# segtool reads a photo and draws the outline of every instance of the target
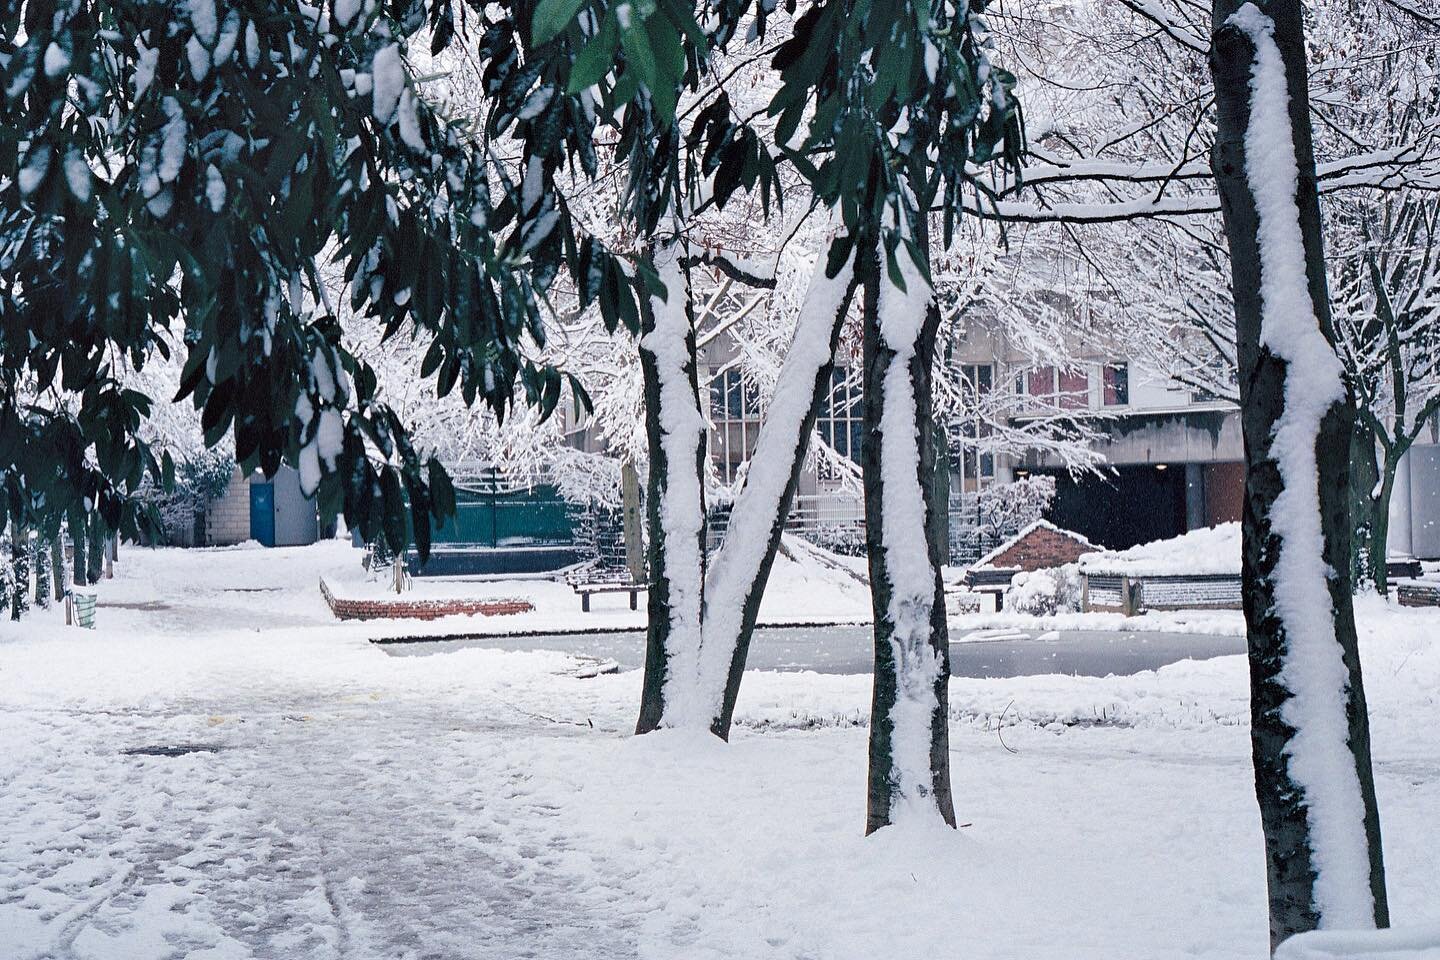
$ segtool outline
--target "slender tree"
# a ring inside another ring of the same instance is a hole
[[[1350,581],[1349,460],[1353,415],[1333,341],[1310,123],[1302,13],[1300,0],[1271,0],[1263,5],[1215,0],[1211,57],[1218,131],[1212,157],[1230,249],[1246,465],[1242,566],[1251,674],[1251,717],[1256,786],[1265,837],[1272,948],[1296,932],[1319,927],[1372,927],[1388,921],[1365,703],[1355,631]]]

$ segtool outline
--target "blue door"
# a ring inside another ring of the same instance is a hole
[[[250,536],[265,546],[272,548],[275,544],[274,488],[272,483],[251,483],[249,487],[250,499]]]

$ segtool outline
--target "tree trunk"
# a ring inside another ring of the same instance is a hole
[[[934,425],[934,466],[932,476],[932,502],[934,506],[932,512],[933,538],[940,546],[942,562],[948,564],[950,560],[950,472],[948,434],[945,424]]]
[[[864,292],[864,349],[863,478],[874,627],[875,661],[869,746],[867,834],[905,817],[938,816],[951,826],[955,824],[948,761],[948,700],[949,654],[941,575],[941,550],[936,538],[934,491],[935,448],[931,404],[931,370],[940,310],[904,244],[894,253],[906,288],[903,292],[891,280],[882,247],[871,235],[856,266]],[[920,236],[918,244],[928,257],[927,237]]]
[[[1352,609],[1349,469],[1353,413],[1333,350],[1309,119],[1305,53],[1300,0],[1270,0],[1263,13],[1249,2],[1214,0],[1211,62],[1217,106],[1217,138],[1212,157],[1231,254],[1246,465],[1242,568],[1251,678],[1252,752],[1266,848],[1272,948],[1294,933],[1318,927],[1362,927],[1388,924],[1366,712]]]
[[[766,585],[793,500],[824,392],[829,390],[835,350],[856,285],[853,250],[833,278],[826,276],[830,249],[821,249],[801,311],[793,344],[787,354],[753,454],[745,484],[732,509],[725,542],[715,558],[706,586],[701,674],[707,684],[723,677],[724,688],[704,691],[711,704],[710,730],[723,739],[728,739],[751,638]]]
[[[1374,430],[1364,418],[1357,417],[1352,437],[1350,468],[1350,480],[1352,496],[1352,526],[1353,530],[1351,571],[1353,580],[1357,585],[1369,578],[1370,548],[1375,532],[1373,527],[1374,501],[1372,494],[1380,484],[1380,474],[1376,459],[1377,440]]]
[[[30,556],[28,531],[19,523],[12,521],[10,545],[11,555],[10,560],[12,575],[12,596],[8,598],[13,622],[20,620],[29,609],[30,589]]]
[[[1388,596],[1388,551],[1389,513],[1398,466],[1399,456],[1386,452],[1382,468],[1378,494],[1370,500],[1371,517],[1369,522],[1370,536],[1367,561],[1368,574],[1377,592],[1382,596]]]
[[[695,339],[687,273],[676,242],[659,242],[645,255],[668,293],[664,300],[652,294],[642,297],[642,334],[640,344],[649,462],[647,482],[648,562],[649,574],[647,644],[641,707],[635,732],[645,733],[660,727],[701,723],[695,701],[703,599],[705,530],[704,473],[707,425],[699,406]]]
[[[64,600],[66,591],[67,575],[64,552],[63,531],[57,531],[56,535],[50,542],[50,559],[52,575],[51,580],[53,591],[53,598],[56,603]]]
[[[68,525],[73,548],[73,559],[72,563],[73,583],[77,588],[87,586],[89,582],[86,569],[88,555],[86,539],[86,526],[83,521],[77,522],[72,519]]]
[[[51,577],[51,552],[43,536],[36,535],[31,551],[31,564],[35,574],[34,595],[35,605],[42,609],[49,609],[51,602],[51,595],[53,588]]]
[[[105,532],[102,523],[98,514],[93,514],[90,520],[90,524],[87,534],[87,541],[88,553],[86,563],[87,583],[92,586],[98,583],[102,573]]]

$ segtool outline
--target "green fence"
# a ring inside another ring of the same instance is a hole
[[[439,544],[463,543],[490,547],[572,543],[575,535],[570,509],[551,487],[542,485],[529,490],[516,490],[492,493],[457,491],[457,514],[432,533],[432,542]]]

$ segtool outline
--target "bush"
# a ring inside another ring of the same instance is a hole
[[[804,534],[805,538],[817,546],[836,554],[846,556],[864,556],[866,551],[865,529],[861,523],[817,523],[813,529]]]
[[[1007,609],[1013,612],[1042,616],[1079,611],[1081,597],[1081,583],[1077,565],[1071,564],[1061,568],[1017,573],[1005,593],[1004,604]]]

